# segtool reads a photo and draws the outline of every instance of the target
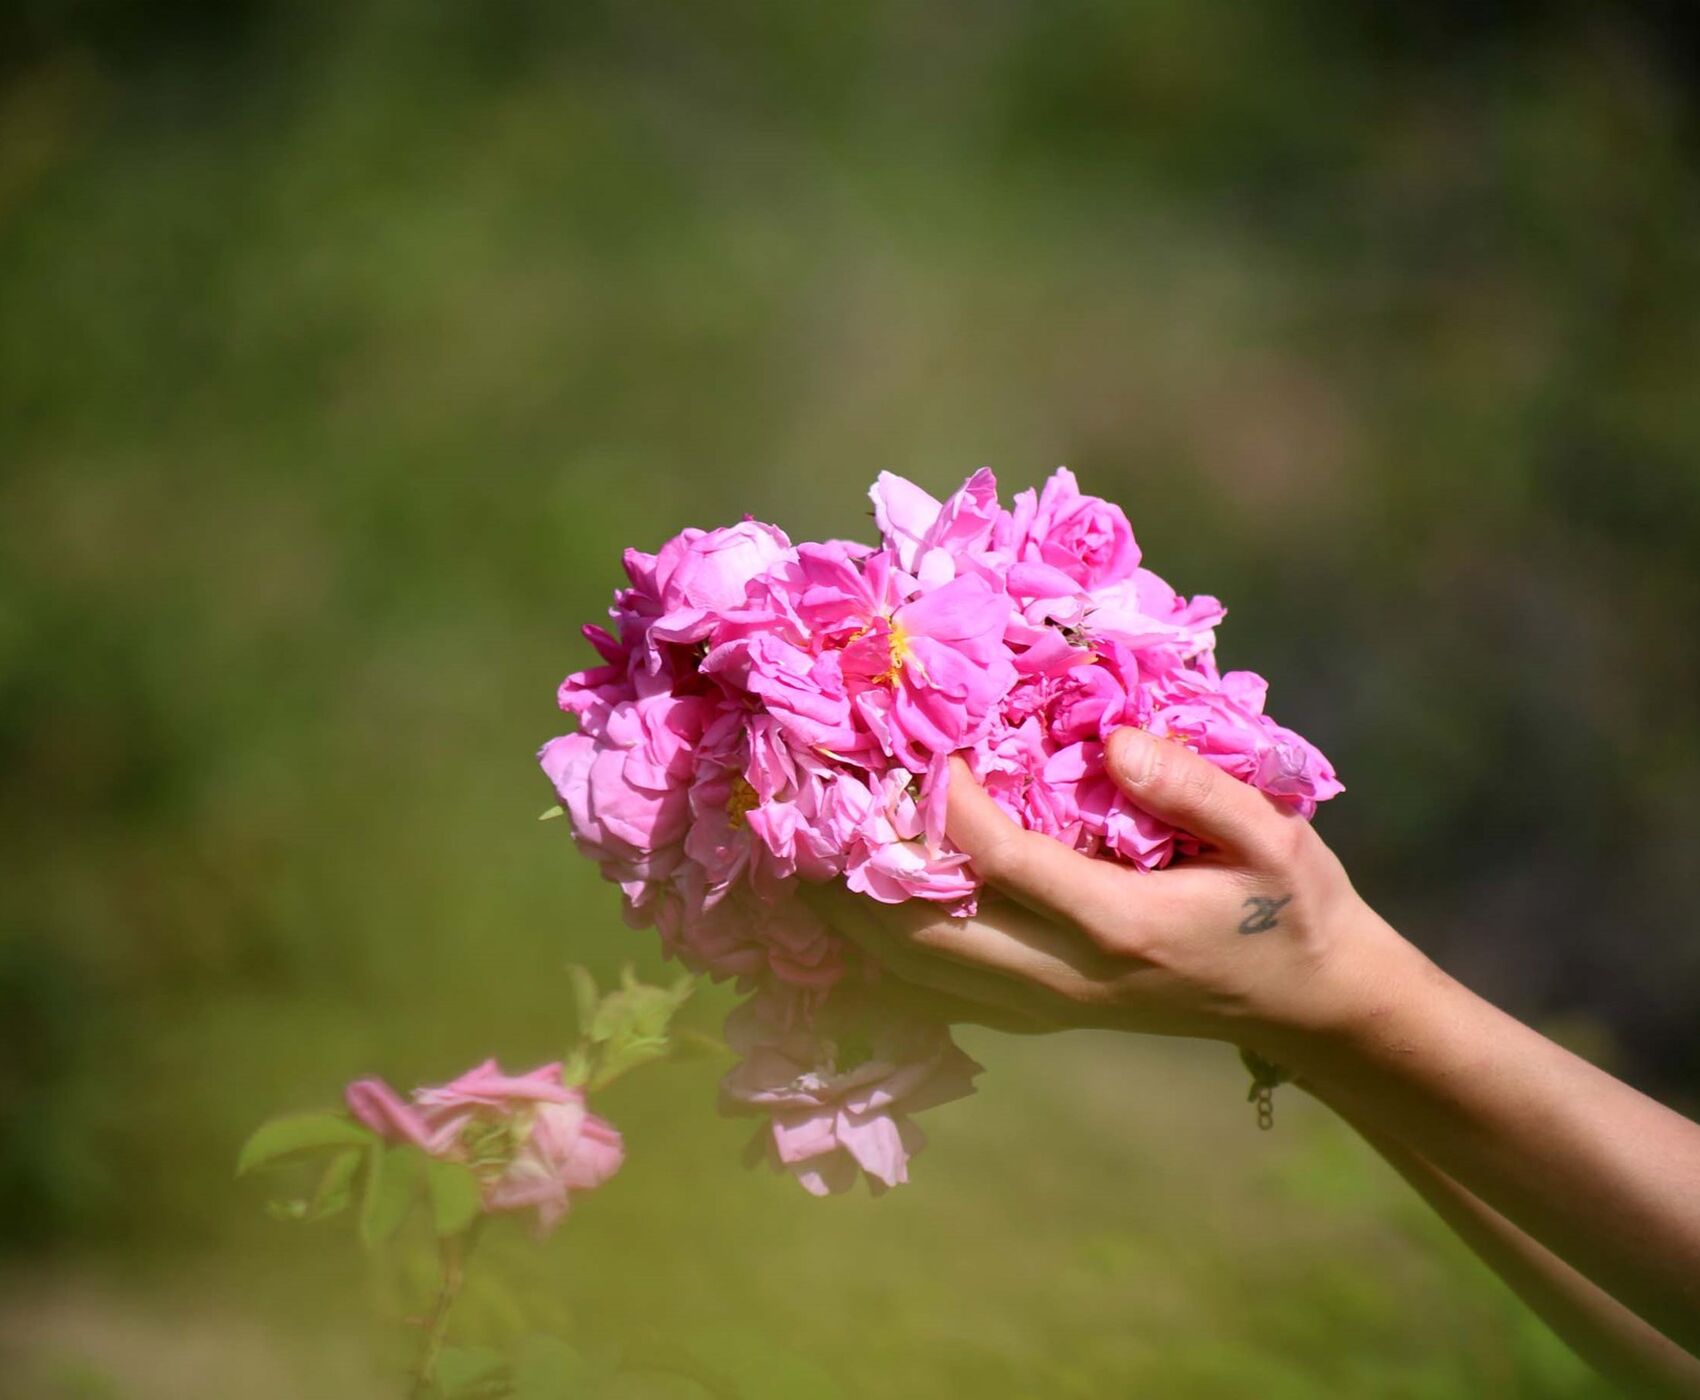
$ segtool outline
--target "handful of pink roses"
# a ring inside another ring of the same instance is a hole
[[[720,530],[687,529],[653,555],[626,550],[627,587],[615,593],[612,629],[583,629],[603,663],[565,678],[558,699],[579,726],[539,752],[579,845],[621,889],[630,923],[656,927],[665,949],[690,967],[754,993],[729,1022],[729,1039],[744,1058],[723,1083],[727,1107],[767,1118],[753,1145],[819,1195],[848,1188],[864,1173],[875,1192],[905,1180],[908,1159],[924,1141],[910,1114],[968,1093],[978,1067],[952,1043],[947,1028],[900,1012],[880,997],[880,973],[792,896],[797,882],[844,879],[851,889],[888,903],[927,898],[970,913],[979,881],[942,831],[947,759],[958,753],[1013,819],[1086,852],[1152,870],[1197,850],[1192,839],[1132,806],[1104,771],[1103,741],[1126,724],[1173,738],[1307,816],[1342,788],[1320,751],[1263,713],[1267,684],[1253,673],[1218,671],[1213,632],[1225,611],[1213,597],[1183,598],[1146,567],[1121,509],[1079,491],[1072,473],[1065,470],[1001,508],[991,472],[981,469],[943,504],[907,480],[882,473],[871,492],[881,543],[793,543],[777,528],[751,520]]]

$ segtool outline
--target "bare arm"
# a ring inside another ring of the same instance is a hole
[[[1428,1203],[1440,1217],[1557,1335],[1600,1373],[1638,1394],[1677,1397],[1700,1397],[1700,1362],[1409,1148],[1362,1125],[1340,1099],[1307,1085],[1316,1096],[1336,1110]]]
[[[1309,825],[1178,745],[1122,729],[1107,746],[1112,774],[1134,802],[1209,842],[1211,854],[1167,871],[1143,874],[1084,856],[1013,824],[958,764],[951,784],[948,834],[1004,899],[987,899],[976,919],[950,919],[914,904],[887,907],[843,893],[828,896],[830,918],[904,979],[990,1007],[1012,1022],[1033,1028],[1092,1025],[1220,1039],[1247,1045],[1350,1101],[1367,1131],[1402,1143],[1683,1347],[1700,1352],[1700,1127],[1572,1055],[1448,978],[1363,904],[1337,861]]]
[[[1690,1350],[1700,1349],[1700,1127],[1551,1042],[1437,972],[1423,972],[1407,984],[1391,979],[1379,985],[1362,1028],[1342,1040],[1293,1043],[1288,1057],[1328,1095],[1353,1105],[1356,1123],[1376,1140],[1398,1140],[1512,1221],[1615,1298]]]

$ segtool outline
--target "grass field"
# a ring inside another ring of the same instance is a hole
[[[528,1323],[642,1355],[660,1340],[736,1366],[755,1394],[779,1396],[1476,1396],[1610,1395],[1430,1220],[1397,1179],[1315,1105],[1283,1094],[1273,1134],[1255,1130],[1232,1056],[1216,1048],[1074,1035],[1045,1044],[967,1037],[989,1068],[980,1097],[934,1117],[935,1140],[908,1189],[882,1199],[809,1200],[783,1180],[736,1166],[742,1126],[710,1120],[711,1075],[704,1067],[667,1067],[606,1104],[628,1132],[630,1167],[541,1251],[516,1232],[493,1245],[513,1258]],[[185,1250],[122,1267],[98,1258],[9,1282],[2,1334],[9,1375],[36,1377],[20,1394],[196,1400],[240,1392],[255,1397],[384,1394],[372,1373],[383,1353],[361,1324],[360,1260],[351,1242],[325,1233],[314,1247],[276,1227],[234,1225],[216,1250]],[[474,1292],[468,1320],[475,1333],[499,1336],[519,1325]],[[703,1395],[694,1384],[629,1377],[619,1395]]]

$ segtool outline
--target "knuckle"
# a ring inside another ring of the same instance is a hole
[[[1289,813],[1282,816],[1278,825],[1278,847],[1284,859],[1290,863],[1300,861],[1310,850],[1317,839],[1311,824],[1295,813]]]
[[[1314,834],[1308,823],[1295,813],[1284,813],[1271,810],[1257,825],[1257,851],[1267,865],[1284,870],[1302,860]]]
[[[1099,917],[1079,921],[1079,927],[1091,944],[1102,952],[1120,957],[1138,956],[1143,939],[1141,933],[1128,922],[1121,919],[1108,919]]]
[[[1165,966],[1173,960],[1169,931],[1157,924],[1132,931],[1124,941],[1114,970],[1118,979],[1137,977],[1153,968]]]
[[[1151,881],[1147,874],[1094,867],[1092,873],[1100,878],[1082,889],[1071,921],[1096,949],[1119,960],[1142,958],[1145,945],[1173,915],[1171,904],[1160,883]]]

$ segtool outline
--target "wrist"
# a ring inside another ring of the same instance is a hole
[[[1452,980],[1354,893],[1329,929],[1300,1014],[1269,1030],[1253,1048],[1278,1062],[1296,1077],[1325,1081],[1348,1071],[1399,1038],[1398,1028],[1411,1011],[1444,994]]]

